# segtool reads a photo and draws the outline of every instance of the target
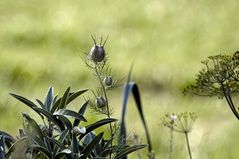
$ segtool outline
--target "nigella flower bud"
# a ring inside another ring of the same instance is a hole
[[[104,78],[104,84],[107,86],[111,86],[113,82],[112,77],[110,76],[108,76]]]
[[[100,46],[95,44],[92,48],[89,54],[91,60],[95,62],[102,62],[105,58],[105,53],[104,46]]]
[[[95,104],[98,108],[103,108],[106,104],[106,102],[104,98],[100,96],[101,97],[96,97]]]

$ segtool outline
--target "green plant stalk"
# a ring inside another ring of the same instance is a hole
[[[187,131],[183,132],[185,133],[185,136],[188,150],[189,156],[190,159],[192,159],[191,149],[190,148],[188,136],[188,132]]]
[[[98,70],[96,66],[95,69],[95,71],[98,79],[102,88],[106,103],[107,115],[108,118],[110,118],[110,113],[108,101],[106,90],[103,82],[101,78]],[[113,136],[113,130],[111,122],[110,124],[109,122],[110,126],[110,132],[112,140],[111,145],[112,148],[113,139],[114,134]],[[111,159],[111,151],[110,153],[110,159]]]
[[[172,159],[173,145],[173,128],[174,127],[170,128],[169,135],[170,135],[169,142],[168,155],[169,153],[168,159]]]
[[[141,156],[139,152],[137,152],[138,159],[141,159]]]

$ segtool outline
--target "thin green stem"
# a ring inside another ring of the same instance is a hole
[[[97,67],[96,65],[95,70],[96,74],[102,88],[106,103],[107,115],[108,118],[110,118],[110,111],[108,101],[108,99],[105,87],[103,82],[100,76],[100,74],[97,68]],[[110,123],[109,122],[110,126],[110,131],[112,140],[111,145],[112,148],[113,140],[113,135],[114,137],[113,132],[112,124]],[[111,152],[110,154],[110,159],[111,159]]]
[[[185,134],[186,141],[189,155],[189,158],[192,159],[191,149],[190,148],[188,136],[188,132],[184,132]]]
[[[173,128],[174,127],[170,128],[169,136],[170,134],[169,142],[168,155],[169,153],[168,159],[172,159],[173,145]]]

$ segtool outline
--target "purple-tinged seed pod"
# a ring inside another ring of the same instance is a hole
[[[91,50],[89,54],[91,60],[95,62],[102,62],[105,58],[105,51],[103,46],[95,45],[94,45]]]
[[[97,97],[96,96],[95,105],[99,108],[104,108],[106,104],[106,103],[105,99],[101,96]]]
[[[112,77],[113,76],[108,76],[104,78],[104,84],[107,86],[111,86],[113,82]]]
[[[92,36],[92,38],[94,42],[94,46],[92,47],[90,52],[89,53],[90,60],[92,60],[94,62],[98,63],[104,61],[106,55],[105,51],[104,46],[108,38],[108,36],[106,39],[103,44],[102,46],[102,36],[101,39],[100,45],[97,45],[96,42],[95,38]]]

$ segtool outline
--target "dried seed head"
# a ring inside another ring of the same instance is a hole
[[[111,86],[113,82],[112,77],[110,76],[108,76],[104,78],[104,84],[107,86]]]
[[[106,102],[104,98],[100,96],[101,97],[96,97],[95,104],[98,108],[103,108],[106,104]]]

